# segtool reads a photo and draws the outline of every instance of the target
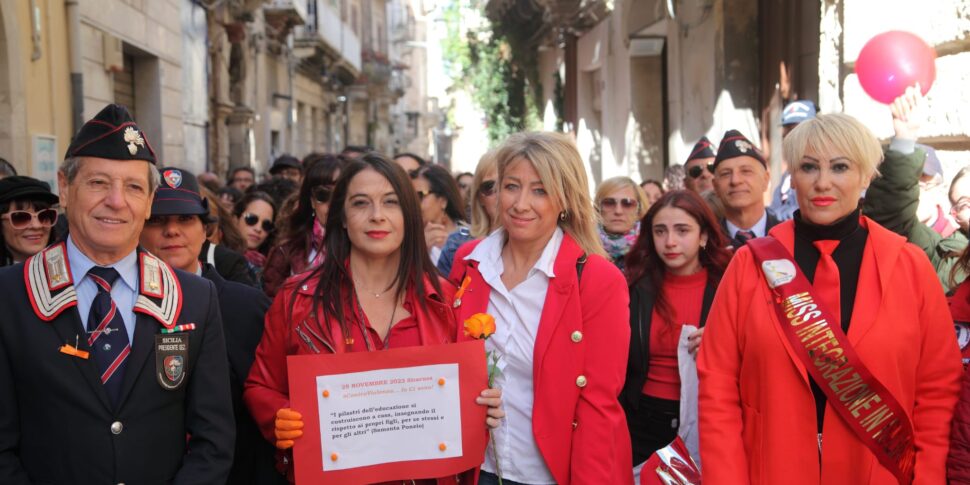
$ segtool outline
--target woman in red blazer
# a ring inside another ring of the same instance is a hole
[[[494,451],[487,452],[479,484],[495,484],[500,474],[505,484],[632,484],[630,441],[623,412],[617,398],[624,381],[630,331],[628,321],[628,295],[622,274],[603,257],[583,164],[573,142],[564,135],[551,133],[513,134],[498,151],[500,228],[483,240],[468,243],[457,252],[451,276],[465,287],[456,309],[459,323],[475,313],[488,312],[496,318],[496,332],[485,345],[499,354],[502,373],[495,382],[503,391],[503,405],[508,417],[494,431]]]
[[[281,467],[293,481],[291,463],[286,453],[302,435],[303,421],[299,409],[291,409],[286,360],[287,355],[381,351],[388,348],[447,344],[455,341],[458,329],[450,308],[454,290],[437,272],[427,255],[421,226],[419,203],[406,173],[398,165],[370,153],[348,163],[335,186],[327,219],[325,245],[327,259],[313,271],[292,277],[284,284],[267,314],[265,329],[246,383],[243,397],[263,435],[280,450]],[[493,426],[502,415],[499,389],[487,389],[476,399],[479,404],[490,405],[488,423]],[[421,485],[446,484],[474,485],[477,468],[459,475],[413,482]]]
[[[916,247],[859,214],[858,200],[874,174],[882,153],[878,142],[869,130],[848,115],[832,114],[803,122],[784,140],[784,157],[791,163],[792,183],[800,209],[792,220],[774,227],[764,240],[753,240],[736,253],[721,282],[710,315],[698,358],[700,441],[704,481],[720,485],[749,484],[943,484],[950,423],[961,371],[953,328],[942,289],[928,260]],[[872,430],[908,421],[913,432],[887,433],[876,438],[911,436],[913,446],[897,462],[884,446],[867,445]],[[782,294],[801,272],[815,300],[810,306],[801,301],[780,322],[775,302],[793,302]],[[767,259],[759,266],[754,251],[774,244],[771,237],[789,253],[788,259]],[[873,413],[892,403],[898,405],[894,420],[873,419]],[[828,326],[828,334],[797,333],[817,326]],[[817,346],[816,341],[839,350],[839,358]],[[830,314],[821,320],[813,309],[823,309]],[[857,362],[844,373],[844,358]],[[828,397],[834,388],[839,401]],[[803,328],[801,316],[812,321]],[[811,347],[818,352],[804,357]]]

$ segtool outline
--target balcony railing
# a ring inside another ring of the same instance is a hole
[[[270,23],[276,23],[283,21],[291,25],[300,25],[305,23],[307,16],[307,0],[268,0],[263,9],[265,16]]]
[[[296,38],[299,43],[306,44],[319,44],[324,50],[338,57],[355,71],[359,72],[361,68],[361,44],[359,39],[348,24],[342,21],[338,12],[329,0],[309,0],[309,11],[306,24],[295,29]]]

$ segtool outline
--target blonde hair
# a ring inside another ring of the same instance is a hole
[[[471,227],[470,232],[473,238],[480,238],[489,234],[496,226],[496,222],[490,218],[481,201],[481,187],[486,175],[491,171],[497,169],[497,150],[491,149],[481,157],[474,173],[471,191]],[[494,190],[497,195],[499,187],[498,180],[496,180]]]
[[[507,139],[499,149],[497,154],[499,181],[512,162],[521,157],[530,162],[541,180],[547,193],[561,208],[564,214],[558,221],[559,226],[588,254],[606,255],[599,238],[598,228],[599,218],[589,195],[588,180],[583,162],[573,141],[565,134],[550,132],[516,133]]]
[[[646,213],[649,208],[647,197],[643,189],[630,178],[625,176],[616,176],[602,181],[597,188],[594,200],[595,207],[599,209],[602,200],[612,193],[627,188],[632,189],[638,203],[637,216],[637,220],[641,219]]]
[[[822,156],[842,155],[858,165],[864,179],[869,179],[878,174],[878,167],[883,157],[882,147],[874,134],[863,124],[851,116],[841,113],[819,115],[797,125],[783,140],[783,156],[792,166],[803,158],[804,154],[810,151]]]

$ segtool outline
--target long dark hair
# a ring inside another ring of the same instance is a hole
[[[707,235],[707,243],[699,254],[700,264],[708,271],[708,280],[715,283],[719,282],[731,258],[731,254],[726,247],[728,242],[710,208],[697,194],[688,190],[673,190],[666,193],[652,205],[640,222],[640,234],[626,258],[626,272],[629,285],[632,286],[645,279],[655,291],[655,307],[662,318],[667,321],[672,321],[672,309],[664,297],[661,289],[666,270],[666,266],[657,253],[652,234],[652,223],[658,212],[665,207],[679,208],[689,214],[699,224],[701,233]]]
[[[0,214],[5,214],[11,210],[27,210],[40,211],[52,207],[52,204],[43,200],[33,199],[29,198],[16,199],[6,202],[0,204]],[[0,267],[6,266],[13,263],[13,255],[9,249],[1,231],[0,232]],[[56,224],[50,228],[50,232],[47,246],[57,240]]]
[[[258,200],[266,203],[270,205],[273,211],[273,218],[274,224],[277,219],[278,211],[278,207],[277,203],[271,195],[259,190],[254,190],[246,193],[234,206],[233,211],[233,215],[237,218],[241,217],[251,203]],[[274,240],[275,231],[268,234],[264,241],[257,250],[262,254],[266,255]]]
[[[421,167],[417,172],[417,177],[421,177],[428,181],[430,188],[430,192],[446,199],[447,203],[445,210],[446,214],[451,221],[457,224],[458,222],[465,221],[464,204],[461,193],[456,181],[446,169],[439,165],[429,164]]]
[[[370,152],[358,158],[349,161],[342,169],[332,195],[325,230],[324,245],[328,254],[324,262],[305,277],[303,282],[315,279],[319,282],[313,295],[312,309],[320,308],[327,318],[338,323],[345,334],[350,330],[348,318],[345,318],[344,306],[354,301],[354,285],[347,264],[351,251],[351,243],[345,227],[345,207],[350,181],[363,170],[374,170],[388,181],[397,196],[402,213],[404,234],[400,250],[399,264],[392,285],[397,284],[396,298],[400,298],[408,291],[414,291],[419,305],[425,309],[425,292],[424,281],[429,279],[435,291],[441,291],[437,270],[430,259],[423,234],[420,207],[408,175],[399,165],[374,152]],[[323,331],[330,335],[329,324]]]
[[[295,209],[289,214],[282,215],[280,219],[280,237],[276,242],[281,245],[292,241],[304,239],[306,235],[312,233],[313,224],[315,212],[313,207],[312,198],[313,190],[319,186],[335,184],[335,176],[344,163],[344,159],[336,155],[319,155],[311,160],[296,199]]]

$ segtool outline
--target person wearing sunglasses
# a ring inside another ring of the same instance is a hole
[[[16,175],[0,179],[0,237],[0,266],[5,266],[20,262],[39,252],[55,240],[56,235],[53,227],[59,216],[53,207],[59,202],[58,196],[52,193],[48,183],[29,177]]]
[[[272,237],[276,229],[275,220],[277,205],[271,196],[261,191],[253,191],[246,194],[234,207],[233,211],[237,227],[242,234],[246,243],[246,251],[244,255],[257,276],[256,281],[262,287],[262,269],[266,261],[266,256],[272,244]]]
[[[624,258],[638,237],[640,226],[639,220],[646,212],[649,206],[643,191],[633,180],[628,177],[620,176],[602,181],[596,191],[594,202],[599,211],[600,220],[599,233],[601,242],[610,260],[622,271],[625,267]]]
[[[439,165],[428,164],[420,168],[412,179],[412,184],[417,194],[421,209],[426,242],[432,262],[437,265],[448,237],[465,227],[466,233],[464,205],[456,182],[447,169]]]
[[[341,157],[333,155],[324,155],[310,163],[298,194],[295,208],[292,213],[283,217],[280,224],[281,228],[278,243],[271,249],[263,270],[263,289],[269,297],[274,297],[285,280],[290,277],[318,266],[324,258],[323,242],[325,233],[324,229],[334,185],[344,161]]]
[[[450,276],[455,254],[461,245],[471,240],[484,238],[496,228],[497,194],[497,163],[495,150],[490,150],[481,157],[471,183],[470,210],[470,216],[471,224],[469,228],[460,227],[458,231],[451,234],[446,241],[436,265],[441,274]],[[455,285],[460,285],[462,281],[457,281]]]
[[[710,191],[714,190],[713,182],[714,176],[714,163],[716,156],[712,142],[705,135],[695,144],[684,165],[686,175],[684,182],[686,188],[700,195]]]
[[[351,161],[343,167],[333,191],[326,223],[325,245],[327,256],[321,265],[310,271],[287,280],[279,291],[266,317],[264,333],[255,353],[255,361],[245,384],[244,399],[266,439],[278,448],[281,465],[293,482],[292,448],[301,438],[305,409],[294,409],[290,401],[286,357],[290,355],[365,353],[405,347],[448,344],[456,341],[461,332],[452,310],[455,288],[440,277],[428,257],[423,237],[419,204],[407,174],[396,164],[373,152]],[[503,415],[500,389],[486,389],[476,399],[476,404],[489,406],[486,425],[496,426]],[[391,483],[414,483],[422,485],[441,483],[472,485],[477,467],[455,476],[411,481],[416,477],[401,476]],[[388,446],[409,446],[405,443],[388,443]]]

